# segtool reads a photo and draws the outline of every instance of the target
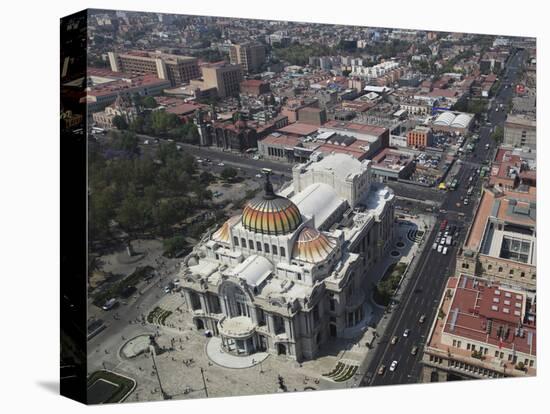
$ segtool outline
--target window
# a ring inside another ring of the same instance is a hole
[[[488,270],[491,270],[492,269],[492,265],[490,263],[488,266]]]
[[[241,238],[241,246],[244,248],[246,248],[246,240],[245,238]]]
[[[270,251],[269,244],[265,243],[264,244],[264,250],[266,253],[270,253]]]
[[[510,269],[509,274],[512,275],[514,274],[514,270],[512,269]]]
[[[249,240],[248,243],[249,245],[249,249],[253,250],[254,248],[254,244],[252,240]]]
[[[239,246],[239,244],[238,237],[234,236],[233,238],[234,244],[235,246]]]
[[[319,319],[319,313],[318,306],[316,305],[313,310],[313,318],[314,322],[317,322]]]
[[[467,345],[467,348],[465,349],[470,350],[471,346],[469,342]]]
[[[501,268],[500,266],[498,269],[498,272],[502,272],[503,270],[502,266]]]
[[[521,278],[525,277],[525,272],[521,272],[520,277],[523,277]]]
[[[284,247],[280,247],[280,255],[281,257],[285,257],[286,255],[285,249]]]
[[[277,250],[277,246],[276,245],[272,245],[272,251],[274,255],[277,255],[278,254]]]
[[[495,357],[498,358],[499,356],[499,351],[495,351]]]
[[[301,274],[299,273],[297,273],[297,278],[298,280],[302,280]]]
[[[258,251],[262,251],[262,247],[261,242],[257,241],[256,244],[256,250]]]

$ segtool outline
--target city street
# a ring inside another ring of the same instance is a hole
[[[471,172],[482,165],[483,160],[492,158],[494,150],[491,134],[492,126],[483,126],[480,130],[480,139],[475,152],[466,157],[457,176],[459,183],[457,190],[447,192],[434,230],[426,241],[426,245],[415,271],[415,280],[408,284],[385,332],[375,343],[376,354],[366,372],[362,385],[378,385],[416,383],[420,380],[421,368],[419,362],[422,357],[422,348],[425,343],[429,327],[436,316],[437,306],[442,295],[446,280],[454,271],[457,250],[463,241],[475,210],[477,199],[465,206],[462,201],[466,196],[467,186],[465,180]],[[460,236],[445,256],[431,248],[437,235],[440,224],[444,219],[460,228]],[[505,88],[501,87],[494,99],[495,103],[488,113],[488,120],[495,126],[503,124],[506,116],[504,111],[495,112],[495,108],[501,103],[507,102],[510,97],[512,88]],[[513,84],[516,79],[518,67],[523,59],[523,52],[517,52],[510,60],[505,77]],[[393,361],[399,361],[396,369],[392,372],[388,369]],[[386,367],[384,375],[377,375],[381,365]],[[414,345],[419,347],[415,356],[410,353]],[[398,338],[397,343],[391,345],[391,339],[394,335]],[[419,320],[421,315],[426,315],[426,320],[421,324]],[[402,336],[406,328],[411,330],[407,337]],[[480,187],[479,176],[473,184]],[[490,144],[490,149],[486,149],[485,144]]]

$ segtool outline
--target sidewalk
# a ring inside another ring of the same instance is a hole
[[[393,311],[389,312],[373,303],[373,307],[378,309],[380,317],[376,326],[375,332],[376,332],[375,338],[371,343],[372,347],[368,351],[364,359],[361,363],[357,372],[358,378],[353,385],[355,387],[361,385],[373,360],[376,353],[377,347],[380,341],[385,335],[387,327],[398,312]],[[400,301],[409,283],[416,274],[415,271],[421,256],[426,246],[426,241],[434,230],[435,217],[431,217],[430,223],[428,231],[424,234],[422,244],[413,246],[414,252],[414,256],[411,261],[393,298],[396,301]],[[380,263],[380,267],[386,266],[382,272],[393,262],[389,259],[396,259],[390,256]],[[372,301],[372,294],[369,299]],[[384,274],[383,272],[380,277]]]

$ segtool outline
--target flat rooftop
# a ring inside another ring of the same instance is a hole
[[[451,335],[473,340],[535,356],[536,352],[536,334],[535,315],[531,313],[530,304],[525,293],[521,291],[502,287],[499,284],[478,278],[473,278],[462,275],[456,279],[456,287],[446,314],[443,332]]]

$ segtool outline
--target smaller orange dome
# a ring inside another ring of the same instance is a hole
[[[328,238],[316,229],[311,227],[304,227],[300,232],[293,248],[293,258],[310,263],[316,263],[326,259],[328,256],[334,249],[336,245],[335,241]]]

